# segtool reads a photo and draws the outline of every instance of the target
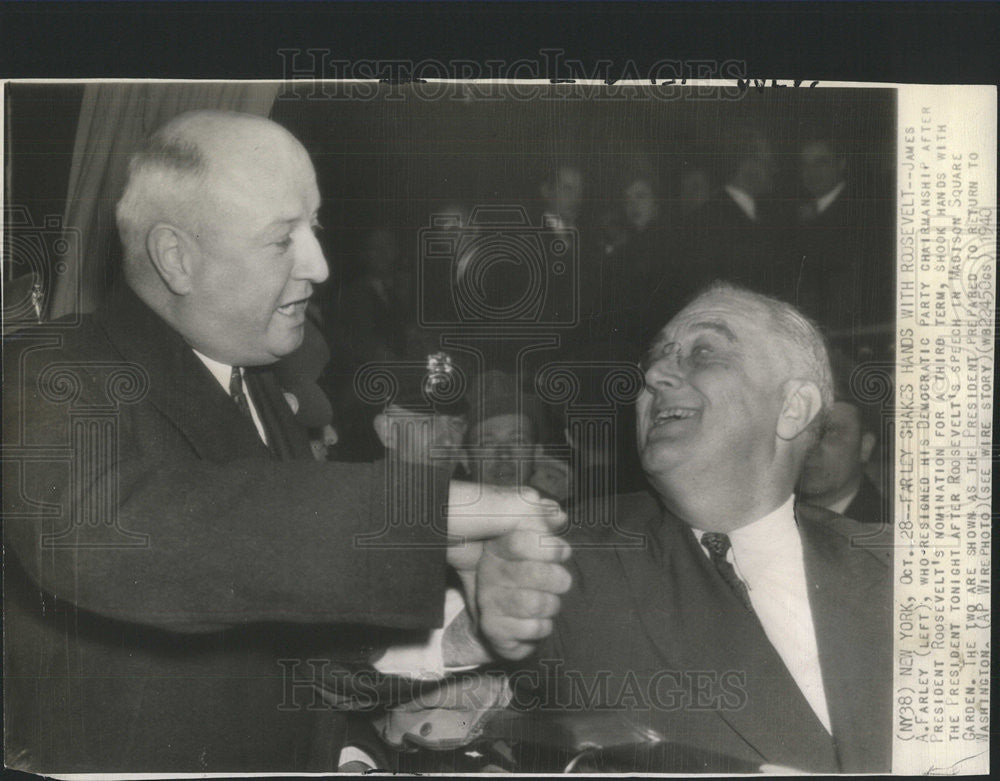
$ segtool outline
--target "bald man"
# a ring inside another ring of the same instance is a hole
[[[302,343],[307,301],[329,271],[315,234],[320,197],[308,153],[284,128],[257,116],[201,111],[178,117],[159,130],[134,157],[116,215],[124,252],[124,279],[100,310],[76,328],[22,332],[4,346],[4,429],[7,442],[44,455],[4,465],[6,764],[35,772],[145,772],[336,771],[346,723],[311,690],[327,664],[367,663],[381,645],[441,626],[447,564],[467,577],[479,558],[480,540],[524,522],[545,523],[559,513],[532,493],[450,483],[448,471],[395,458],[391,495],[386,464],[317,463],[269,366]],[[443,547],[444,529],[466,543]],[[454,502],[465,503],[466,512],[441,515]]]

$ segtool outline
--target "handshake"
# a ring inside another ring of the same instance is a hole
[[[570,545],[556,534],[566,526],[567,516],[554,501],[541,498],[535,489],[524,487],[505,487],[451,482],[448,524],[453,543],[448,550],[447,561],[458,573],[463,583],[470,615],[477,619],[480,632],[499,656],[513,660],[524,658],[552,631],[552,619],[560,609],[560,596],[571,587],[571,576],[563,565],[570,556]]]
[[[451,541],[446,560],[462,579],[469,615],[477,621],[480,632],[499,656],[513,660],[524,658],[552,631],[552,619],[560,609],[560,596],[571,587],[571,576],[563,564],[570,557],[570,545],[556,534],[565,528],[567,516],[555,501],[543,499],[535,488],[524,486],[501,486],[452,481],[449,494],[448,531]],[[428,463],[434,448],[459,446],[464,432],[464,421],[457,416],[417,414],[392,406],[375,420],[375,429],[387,449],[406,461]]]

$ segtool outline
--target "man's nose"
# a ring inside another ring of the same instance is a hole
[[[310,229],[303,238],[301,242],[295,259],[294,276],[299,279],[306,280],[316,284],[324,282],[329,277],[329,268],[321,246],[318,240]]]
[[[673,351],[656,360],[650,365],[645,374],[645,381],[648,388],[665,387],[676,387],[683,382],[683,373],[680,363],[678,351]]]

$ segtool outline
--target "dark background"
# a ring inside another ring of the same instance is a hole
[[[507,59],[537,56],[541,48],[560,48],[586,62],[608,57],[621,66],[630,58],[644,66],[664,57],[683,60],[737,58],[746,61],[750,76],[922,83],[997,83],[996,43],[1000,33],[1000,8],[993,2],[755,3],[748,2],[592,3],[480,3],[156,2],[84,3],[8,2],[0,6],[0,76],[9,77],[281,78],[280,48],[330,48],[340,59]]]
[[[325,199],[321,215],[324,242],[336,285],[357,275],[359,245],[372,228],[389,227],[398,233],[404,256],[416,254],[418,228],[427,226],[430,213],[457,205],[521,203],[532,216],[540,207],[539,182],[557,161],[571,162],[582,169],[586,182],[584,221],[592,223],[613,207],[625,178],[634,170],[650,168],[660,181],[660,195],[667,203],[678,198],[677,179],[684,166],[702,166],[718,187],[730,155],[740,147],[746,128],[759,128],[770,138],[779,159],[777,199],[796,199],[794,158],[804,138],[834,138],[850,160],[848,175],[871,198],[882,204],[892,222],[895,175],[895,107],[893,90],[785,89],[748,90],[739,100],[662,99],[664,92],[646,91],[647,97],[617,101],[601,98],[574,100],[567,95],[594,95],[588,88],[565,85],[538,88],[549,98],[484,100],[419,99],[411,86],[382,86],[380,93],[364,99],[298,99],[291,89],[279,95],[271,114],[305,143],[316,165]],[[63,213],[83,85],[8,84],[5,166],[8,201],[26,207],[34,224]]]

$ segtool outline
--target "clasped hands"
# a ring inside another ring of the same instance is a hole
[[[525,658],[552,630],[552,620],[560,608],[560,596],[571,587],[571,576],[564,565],[570,556],[570,545],[558,535],[566,528],[567,516],[555,501],[542,498],[536,489],[524,486],[506,487],[451,481],[448,505],[448,532],[451,539],[446,558],[462,579],[469,613],[477,620],[479,631],[499,657],[514,660]],[[392,407],[376,419],[375,426],[384,445],[406,460],[428,462],[433,448],[460,445],[465,428],[461,420],[440,415],[421,415]]]

